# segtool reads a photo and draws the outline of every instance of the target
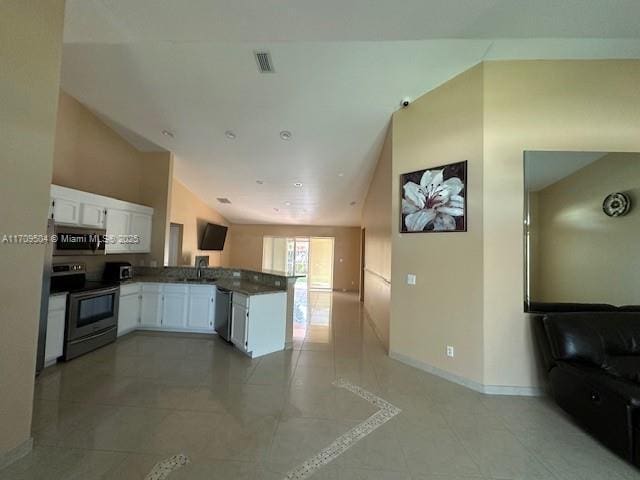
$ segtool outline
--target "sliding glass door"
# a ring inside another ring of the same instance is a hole
[[[269,270],[305,276],[299,280],[297,286],[302,288],[331,290],[333,286],[333,261],[334,239],[330,237],[284,237],[264,236],[263,241],[263,251],[262,266],[263,270]]]
[[[308,280],[310,289],[332,290],[333,286],[334,242],[334,238],[328,237],[313,237],[309,239],[310,248]]]

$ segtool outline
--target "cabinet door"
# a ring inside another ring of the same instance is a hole
[[[163,295],[162,318],[161,322],[163,327],[172,327],[183,328],[186,326],[187,296],[186,292],[184,293],[173,293],[165,292]]]
[[[48,320],[46,333],[45,350],[45,363],[50,363],[54,361],[63,354],[65,321],[65,309],[61,310],[48,311]]]
[[[110,240],[106,247],[106,253],[121,253],[130,251],[129,244],[118,241],[121,237],[128,235],[130,230],[131,213],[122,210],[112,209],[107,209],[106,228],[106,232]]]
[[[83,203],[81,206],[80,223],[82,226],[91,227],[101,228],[105,228],[106,216],[106,209],[101,206]]]
[[[144,327],[159,327],[161,324],[161,304],[162,296],[160,292],[144,292],[143,290],[140,307],[140,325]]]
[[[118,335],[129,332],[137,327],[140,316],[140,308],[141,300],[139,294],[120,296],[118,320]]]
[[[205,329],[213,331],[213,326],[214,298],[212,294],[206,295],[196,293],[189,296],[188,320],[187,325],[189,328],[200,329]]]
[[[78,201],[62,198],[57,198],[53,197],[53,216],[55,223],[74,225],[78,225],[80,220],[79,213],[80,215],[80,204]]]
[[[132,213],[131,215],[129,235],[137,235],[140,242],[131,244],[130,249],[132,251],[149,253],[151,246],[152,222],[152,216],[150,215],[138,213]]]
[[[248,318],[248,310],[242,305],[234,303],[232,306],[232,321],[231,342],[238,348],[244,351],[247,349],[247,338],[246,338]]]

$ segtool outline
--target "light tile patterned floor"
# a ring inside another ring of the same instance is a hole
[[[402,412],[313,475],[313,480],[456,480],[473,479],[616,480],[640,478],[640,473],[609,452],[584,433],[546,398],[487,397],[389,359],[364,319],[356,295],[311,292],[308,305],[307,325],[293,350],[251,360],[213,337],[134,333],[105,348],[71,362],[47,369],[37,381],[33,428],[34,452],[0,473],[0,479],[142,480],[158,462],[178,453],[186,453],[192,462],[172,473],[168,479],[282,480],[286,473],[374,413],[377,408],[346,390],[330,385],[337,377],[344,377],[401,408]]]

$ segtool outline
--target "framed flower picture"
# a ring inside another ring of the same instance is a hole
[[[466,211],[467,183],[467,161],[460,162],[438,167],[402,174],[400,179],[401,191],[401,218],[400,233],[462,232],[467,231]]]

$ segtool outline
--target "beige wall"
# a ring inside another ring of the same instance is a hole
[[[229,265],[235,267],[260,270],[262,266],[263,236],[304,236],[335,237],[335,242],[333,288],[337,290],[358,291],[360,280],[359,266],[360,262],[360,227],[349,227],[274,225],[245,225],[237,224],[230,227],[227,240],[230,244],[230,250]]]
[[[476,382],[482,382],[483,346],[482,341],[483,275],[483,188],[482,184],[483,166],[483,68],[480,64],[421,97],[407,108],[396,112],[393,118],[392,216],[391,309],[390,350],[392,354],[419,364],[424,364]],[[398,176],[407,172],[468,160],[467,216],[468,233],[441,233],[399,234],[400,185]],[[410,273],[417,275],[417,282],[415,286],[406,285],[406,275]],[[448,358],[445,354],[447,344],[456,348],[455,358]]]
[[[227,266],[229,254],[229,238],[227,238],[224,250],[220,252],[214,251],[199,251],[198,246],[207,223],[212,223],[224,225],[229,225],[228,221],[215,210],[202,201],[182,183],[174,178],[172,185],[170,222],[183,225],[182,254],[179,262],[184,265],[194,265],[196,255],[209,255],[210,266]]]
[[[52,167],[64,13],[64,1],[28,2],[21,0],[6,0],[0,3],[0,57],[3,69],[0,78],[0,149],[2,153],[0,183],[3,199],[0,203],[0,216],[3,234],[45,233]],[[28,451],[29,446],[42,273],[44,250],[42,246],[0,244],[0,270],[4,275],[0,295],[0,466],[11,457]]]
[[[523,313],[523,152],[527,150],[636,152],[640,150],[640,60],[610,61],[518,61],[488,62],[473,68],[420,98],[409,107],[396,113],[393,120],[392,253],[391,352],[411,363],[439,369],[492,391],[496,387],[509,387],[511,392],[533,392],[540,385],[529,317]],[[399,174],[408,171],[464,160],[469,160],[468,183],[468,234],[398,235],[396,230],[399,219]],[[447,360],[443,350],[447,344],[456,346],[456,358]],[[417,286],[405,285],[406,273],[417,273]]]
[[[533,387],[539,384],[529,318],[523,312],[523,250],[522,246],[523,176],[523,150],[576,151],[640,151],[640,61],[525,61],[489,62],[484,65],[484,266],[484,384]]]
[[[159,265],[164,264],[165,244],[168,229],[167,218],[173,163],[172,155],[168,152],[141,152],[133,147],[79,102],[64,92],[60,90],[58,110],[52,183],[63,186],[154,207],[151,254],[123,255],[110,256],[110,260],[125,260],[137,264],[154,260]],[[85,261],[89,270],[101,271],[106,259],[101,257],[86,257]],[[61,256],[55,261],[66,261]]]
[[[533,277],[534,284],[539,285],[540,297],[533,299],[538,301],[597,302],[625,305],[640,303],[640,256],[633,254],[632,247],[640,236],[640,212],[634,208],[625,217],[611,218],[603,214],[602,203],[604,198],[612,192],[627,192],[635,200],[640,199],[640,154],[611,153],[538,192],[539,202],[539,249],[540,261],[538,275]]]
[[[376,332],[387,349],[389,345],[389,327],[391,292],[391,253],[392,217],[391,212],[392,190],[392,127],[390,123],[380,155],[363,207],[362,226],[365,230],[364,291],[364,308],[372,322]]]

